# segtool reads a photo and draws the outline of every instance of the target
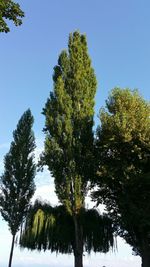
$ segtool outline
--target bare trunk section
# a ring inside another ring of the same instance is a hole
[[[11,267],[13,254],[14,247],[15,239],[15,233],[12,237],[12,241],[10,254],[8,267]]]
[[[75,267],[83,267],[83,262],[82,255],[74,255],[75,258],[74,263]]]
[[[146,248],[144,248],[143,251],[141,258],[142,258],[142,265],[140,266],[145,267],[150,267],[150,248],[148,247]]]
[[[142,240],[141,255],[142,261],[142,265],[140,266],[145,267],[150,267],[150,250],[149,241],[147,237],[147,235],[146,237],[143,233]]]
[[[140,266],[145,267],[150,267],[150,255],[146,255],[142,257],[142,265]]]
[[[77,216],[74,216],[74,220],[75,234],[75,239],[74,256],[74,267],[83,267],[83,237],[82,228],[79,222],[78,223],[78,219]]]

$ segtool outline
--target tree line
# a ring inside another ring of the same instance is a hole
[[[54,207],[48,204],[37,201],[30,206],[30,200],[35,190],[34,179],[36,171],[36,166],[34,162],[34,155],[35,141],[32,129],[33,117],[30,110],[26,111],[21,118],[13,135],[14,140],[11,144],[10,149],[4,159],[4,172],[1,178],[0,209],[2,217],[7,221],[13,237],[9,263],[9,267],[11,266],[15,236],[20,228],[20,246],[33,250],[48,250],[63,253],[74,253],[74,267],[83,267],[83,255],[84,251],[106,252],[115,248],[115,236],[119,235],[125,239],[128,244],[132,246],[134,253],[142,258],[142,267],[150,267],[150,171],[150,103],[144,99],[137,90],[115,88],[110,92],[105,108],[100,109],[99,118],[99,125],[94,132],[94,112],[95,96],[97,85],[96,77],[89,57],[86,36],[77,32],[69,35],[68,49],[62,51],[58,58],[58,64],[54,67],[53,80],[53,89],[50,93],[42,112],[45,117],[45,124],[44,131],[45,135],[44,150],[37,165],[41,167],[47,166],[54,179],[55,190],[61,205]],[[85,198],[89,192],[97,205],[105,204],[107,213],[100,214],[96,208],[87,209],[85,205]]]

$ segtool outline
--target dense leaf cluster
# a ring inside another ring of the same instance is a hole
[[[142,256],[143,254],[143,246],[146,247],[143,242],[150,244],[150,206],[149,202],[150,196],[150,104],[143,99],[139,94],[138,91],[132,91],[128,89],[123,89],[115,88],[112,92],[106,103],[106,109],[102,109],[100,114],[101,124],[97,131],[96,150],[97,148],[97,164],[98,168],[97,185],[100,187],[94,195],[97,200],[106,204],[109,213],[117,226],[117,231],[133,248],[136,253]]]
[[[38,200],[31,209],[26,221],[25,225],[21,234],[20,241],[21,246],[26,247],[32,250],[35,249],[42,250],[50,250],[51,252],[70,253],[74,252],[75,248],[75,234],[73,218],[66,210],[64,206],[59,206],[53,207],[48,204],[40,203]],[[84,250],[89,253],[93,250],[95,252],[107,252],[109,248],[114,246],[113,230],[111,221],[108,216],[104,215],[100,215],[98,211],[93,209],[87,209],[83,208],[80,213],[79,218],[80,225],[82,226],[83,232],[83,238]]]
[[[54,90],[51,92],[43,111],[46,119],[45,127],[44,131],[46,135],[45,148],[43,156],[43,161],[49,168],[55,180],[55,186],[57,195],[62,204],[65,205],[70,213],[77,213],[84,204],[84,199],[87,192],[87,182],[92,173],[93,149],[93,130],[94,98],[96,90],[96,80],[93,68],[91,66],[91,61],[88,54],[87,47],[86,37],[78,32],[75,32],[69,36],[68,51],[64,51],[59,55],[58,64],[54,69],[54,73],[53,77],[54,83]]]
[[[0,0],[0,32],[6,32],[6,33],[10,31],[10,29],[6,21],[9,20],[10,20],[16,25],[14,26],[18,26],[22,24],[22,18],[24,17],[24,13],[20,8],[19,4],[18,3],[14,3],[14,1],[10,0]]]

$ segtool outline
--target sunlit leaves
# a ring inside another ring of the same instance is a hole
[[[26,247],[30,249],[47,250],[64,253],[70,253],[74,252],[75,240],[75,235],[73,219],[72,217],[63,206],[52,207],[48,204],[41,203],[37,201],[30,211],[27,217],[21,233],[20,240],[21,246]],[[90,210],[84,209],[80,210],[79,219],[81,225],[83,229],[83,235],[84,251],[91,252],[92,250],[96,252],[100,251],[103,252],[107,252],[110,247],[115,247],[114,241],[112,224],[110,218],[106,215],[101,216],[97,210],[90,209]]]
[[[143,238],[149,239],[150,229],[149,223],[150,219],[150,207],[148,203],[150,188],[149,176],[150,170],[150,103],[146,101],[142,98],[137,90],[123,89],[116,88],[111,92],[106,104],[106,109],[102,109],[100,112],[100,125],[97,131],[96,147],[97,155],[97,185],[99,186],[98,190],[94,194],[98,202],[103,202],[105,203],[110,214],[118,228],[117,229],[118,233],[125,238],[128,243],[133,246],[134,251],[140,255],[143,248],[141,244]]]
[[[96,80],[87,49],[86,37],[78,32],[75,32],[69,36],[68,51],[62,51],[58,59],[58,64],[54,69],[53,79],[54,81],[54,89],[46,103],[43,113],[45,116],[46,121],[44,130],[46,135],[45,146],[45,150],[43,156],[44,164],[48,165],[49,169],[54,177],[57,195],[62,204],[65,205],[70,213],[78,213],[80,209],[84,204],[84,199],[86,192],[87,181],[92,171],[92,166],[93,132],[94,98],[96,90]]]

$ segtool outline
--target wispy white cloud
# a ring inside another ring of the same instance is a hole
[[[37,187],[37,189],[32,200],[33,201],[35,201],[35,199],[42,199],[40,200],[48,202],[52,205],[58,205],[58,199],[55,193],[55,191],[54,184],[49,184],[51,185],[44,185]]]

